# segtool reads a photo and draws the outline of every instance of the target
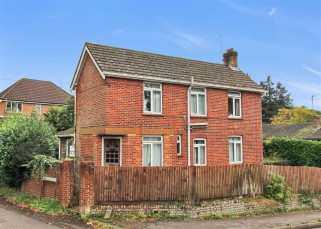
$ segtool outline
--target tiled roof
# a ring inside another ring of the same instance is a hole
[[[69,95],[69,94],[51,82],[50,81],[46,81],[30,79],[23,78],[18,81],[0,93],[0,98],[10,100],[28,102],[43,103],[54,104],[64,104]]]
[[[69,136],[73,135],[75,132],[75,130],[73,126],[72,128],[66,129],[68,130],[61,131],[58,133],[58,137]]]
[[[321,130],[319,129],[314,129],[310,123],[307,123],[303,124],[275,124],[263,125],[263,139],[265,139],[271,137],[285,137],[298,138],[316,140],[321,140]]]
[[[175,57],[156,54],[132,50],[94,44],[89,43],[85,43],[85,45],[102,72],[106,75],[110,72],[126,75],[126,74],[131,75],[151,78],[157,80],[172,80],[189,83],[193,75],[195,83],[216,85],[217,87],[241,89],[246,90],[263,92],[262,87],[255,82],[246,74],[238,70],[233,70],[228,66],[221,64],[211,63]]]

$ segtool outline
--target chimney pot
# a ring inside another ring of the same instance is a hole
[[[238,54],[235,50],[234,52],[234,48],[231,48],[227,50],[223,55],[223,59],[224,65],[233,67],[234,68],[238,68],[238,60],[237,58]]]

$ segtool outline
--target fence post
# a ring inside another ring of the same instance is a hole
[[[74,184],[73,183],[74,175],[72,171],[73,171],[73,161],[63,161],[63,163],[58,163],[57,165],[57,169],[56,180],[57,178],[56,187],[56,192],[57,198],[59,201],[64,207],[69,206],[73,193]]]
[[[90,212],[91,207],[94,206],[95,202],[95,193],[94,195],[95,189],[95,184],[94,179],[95,181],[94,163],[92,162],[81,162],[80,165],[80,194],[79,192],[80,198],[80,211],[86,214],[89,214]]]
[[[196,189],[196,166],[190,166],[189,168],[188,166],[189,176],[189,180],[188,178],[189,184],[189,199],[193,205],[196,203],[197,196]]]

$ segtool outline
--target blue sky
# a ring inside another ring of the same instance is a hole
[[[232,47],[239,53],[239,68],[250,75],[257,83],[265,79],[268,74],[274,82],[280,81],[291,93],[294,105],[312,107],[311,98],[314,94],[314,108],[321,111],[321,0],[291,0],[213,1],[170,0],[122,1],[94,1],[30,1],[0,0],[0,92],[22,77],[52,81],[69,92],[69,86],[76,68],[84,42],[89,42],[193,59],[221,63],[222,59],[222,51]]]

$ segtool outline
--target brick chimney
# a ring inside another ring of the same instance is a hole
[[[238,68],[238,58],[237,60],[238,53],[232,48],[228,49],[223,55],[223,59],[224,65],[233,67],[234,68]]]
[[[320,117],[318,116],[314,116],[313,121],[313,128],[318,129],[320,129]]]

